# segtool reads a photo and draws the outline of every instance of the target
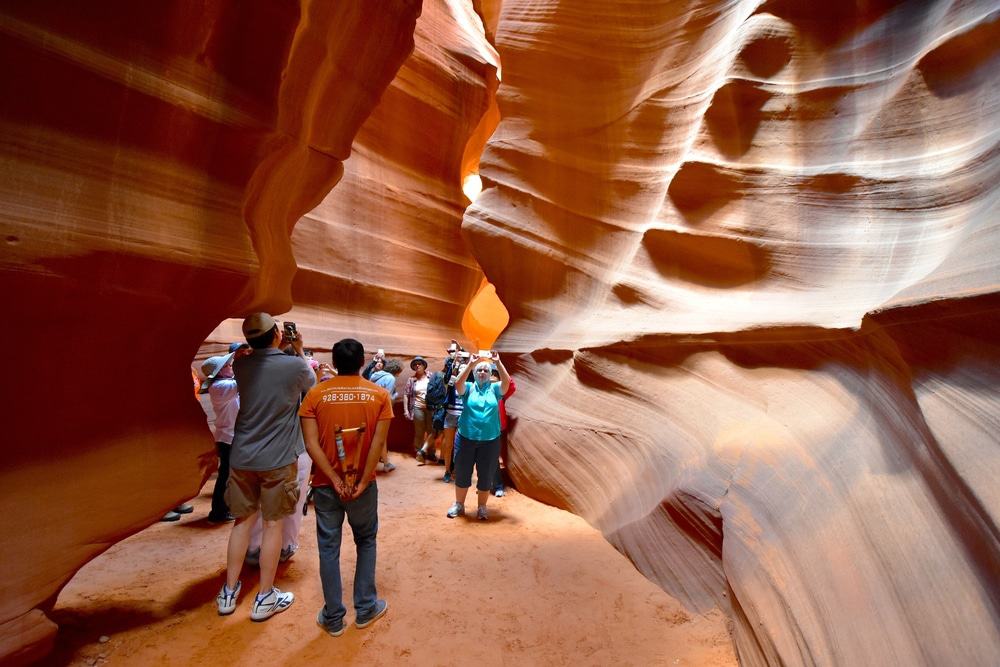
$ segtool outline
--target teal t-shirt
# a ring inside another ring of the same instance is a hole
[[[500,390],[500,383],[490,383],[482,391],[475,383],[469,380],[466,384],[463,396],[464,408],[459,419],[458,428],[460,435],[469,440],[489,441],[498,438],[501,432],[500,428],[499,403],[502,397]]]

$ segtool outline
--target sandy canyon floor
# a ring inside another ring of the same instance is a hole
[[[298,555],[279,567],[278,586],[296,593],[294,606],[262,624],[249,621],[249,596],[256,592],[257,570],[244,570],[244,594],[234,615],[219,618],[213,598],[221,584],[229,525],[213,526],[206,521],[213,478],[193,502],[196,511],[176,523],[158,523],[118,544],[83,568],[62,592],[52,616],[61,628],[49,665],[211,665],[339,663],[346,660],[365,665],[450,665],[482,663],[504,665],[682,665],[719,666],[736,664],[723,616],[718,611],[704,618],[693,614],[643,577],[584,520],[514,492],[490,502],[490,521],[445,518],[454,487],[439,481],[442,469],[396,454],[397,471],[378,477],[381,504],[377,587],[390,606],[386,617],[363,631],[351,625],[339,639],[328,636],[314,624],[321,604],[313,509],[304,520]],[[355,552],[346,522],[342,563],[349,622],[353,622],[350,594]]]

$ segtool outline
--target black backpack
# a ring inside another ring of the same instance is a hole
[[[447,391],[448,387],[445,382],[443,373],[439,372],[435,372],[431,376],[429,381],[425,399],[428,409],[435,410],[441,407],[445,404],[447,397]]]

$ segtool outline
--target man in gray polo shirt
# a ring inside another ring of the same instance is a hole
[[[264,527],[260,558],[260,591],[255,598],[250,615],[253,621],[262,621],[290,607],[295,598],[291,592],[283,592],[273,586],[282,540],[281,519],[293,512],[299,497],[297,478],[297,458],[305,450],[297,412],[302,394],[314,385],[316,379],[304,356],[301,335],[291,342],[298,356],[288,356],[281,351],[282,335],[277,321],[267,313],[255,313],[244,320],[242,328],[253,353],[234,361],[233,370],[240,392],[240,407],[236,422],[230,461],[231,472],[225,496],[226,502],[236,519],[229,540],[227,556],[227,579],[217,597],[219,615],[234,613],[241,588],[240,575],[256,514],[261,511]]]

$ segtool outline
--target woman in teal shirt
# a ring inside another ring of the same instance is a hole
[[[484,520],[488,518],[486,506],[492,481],[495,475],[500,449],[500,428],[499,403],[509,386],[510,378],[497,353],[493,351],[490,357],[480,357],[477,362],[468,364],[458,377],[455,384],[456,392],[463,397],[464,408],[458,423],[458,430],[461,446],[455,461],[455,484],[456,500],[446,514],[451,519],[465,514],[464,505],[471,483],[472,468],[476,467],[478,499],[477,519]],[[491,366],[496,366],[501,382],[491,383]],[[473,382],[467,382],[469,372],[473,373]]]

